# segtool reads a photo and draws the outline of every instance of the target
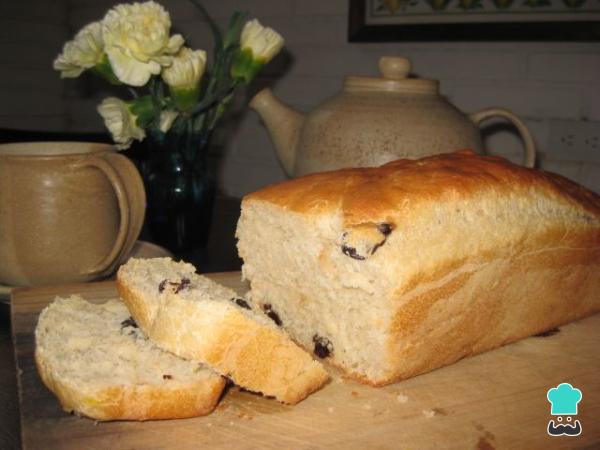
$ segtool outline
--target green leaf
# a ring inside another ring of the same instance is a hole
[[[139,127],[145,128],[152,122],[155,116],[154,103],[152,96],[146,94],[146,96],[135,98],[130,104],[130,111],[137,117],[136,121]]]

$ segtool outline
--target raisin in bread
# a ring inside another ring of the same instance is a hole
[[[324,384],[328,376],[322,365],[294,343],[289,338],[277,325],[274,314],[269,317],[259,311],[253,311],[251,305],[232,290],[196,273],[193,265],[182,262],[175,262],[169,258],[132,259],[120,268],[117,274],[117,285],[120,294],[138,324],[157,345],[182,357],[204,362],[240,386],[252,391],[275,397],[281,402],[293,404],[301,400]]]
[[[207,414],[213,410],[225,385],[225,379],[204,366],[180,358],[156,347],[137,327],[124,304],[115,298],[102,304],[92,304],[78,295],[67,298],[58,298],[41,312],[35,332],[35,359],[39,374],[45,384],[59,399],[64,409],[98,420],[137,420],[186,418]]]
[[[515,165],[500,158],[480,156],[467,151],[415,160],[399,160],[377,168],[349,169],[310,175],[267,187],[244,198],[237,230],[239,256],[243,257],[243,276],[250,281],[252,301],[274,307],[290,337],[358,379],[377,386],[426,372],[457,360],[592,314],[600,309],[600,196],[561,177]]]

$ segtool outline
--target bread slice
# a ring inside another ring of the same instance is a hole
[[[273,397],[284,403],[294,404],[303,399],[326,382],[328,375],[321,364],[294,343],[289,338],[276,324],[279,320],[274,311],[255,311],[247,300],[241,298],[232,290],[196,273],[194,266],[183,262],[175,262],[169,258],[131,259],[118,270],[117,285],[120,294],[138,324],[157,345],[182,357],[206,363],[241,387]]]
[[[415,160],[398,160],[377,168],[348,169],[305,176],[268,187],[245,197],[237,230],[239,256],[243,257],[243,274],[250,282],[252,299],[257,305],[268,304],[277,312],[289,336],[320,357],[345,369],[350,375],[368,384],[381,385],[426,372],[460,359],[560,325],[600,311],[600,196],[559,176],[518,166],[500,158],[481,156],[465,151]]]
[[[98,420],[138,420],[188,418],[210,413],[214,408],[225,385],[225,379],[203,365],[182,359],[155,346],[136,325],[124,304],[119,299],[113,299],[101,304],[93,304],[78,295],[67,298],[58,298],[41,312],[35,332],[35,359],[39,374],[47,387],[57,396],[65,410]]]

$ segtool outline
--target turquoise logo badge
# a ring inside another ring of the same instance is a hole
[[[568,383],[561,383],[556,387],[552,388],[547,391],[547,398],[551,405],[551,415],[559,417],[551,419],[548,424],[547,431],[550,436],[577,436],[581,434],[582,430],[582,426],[579,420],[575,420],[570,416],[578,415],[578,405],[583,396],[582,392]],[[568,423],[561,423],[564,421]]]

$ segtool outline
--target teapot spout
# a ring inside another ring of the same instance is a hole
[[[256,94],[248,105],[259,114],[266,125],[273,143],[280,163],[283,169],[288,176],[293,176],[294,165],[296,157],[297,146],[301,129],[304,121],[304,114],[288,106],[275,97],[270,89],[266,88]]]

